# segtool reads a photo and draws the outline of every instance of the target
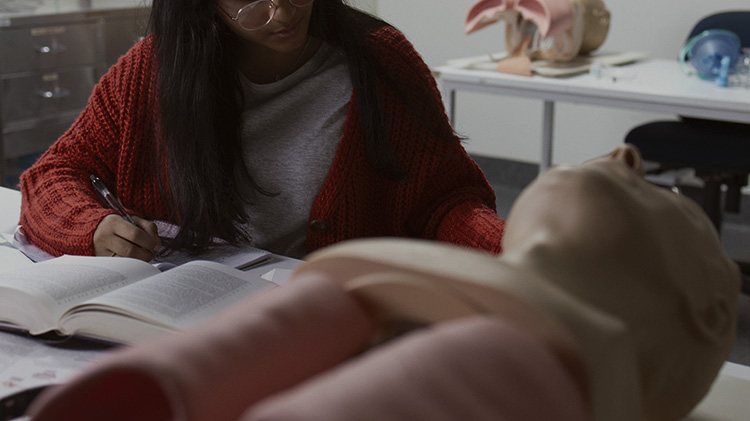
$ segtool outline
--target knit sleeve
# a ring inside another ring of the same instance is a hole
[[[92,189],[89,175],[96,174],[113,190],[117,190],[117,172],[119,164],[123,159],[123,121],[128,115],[126,108],[136,103],[131,98],[138,90],[135,86],[149,71],[144,60],[150,53],[152,39],[148,38],[133,48],[114,65],[95,87],[87,105],[74,123],[40,158],[35,164],[21,175],[20,187],[22,195],[21,224],[23,232],[31,242],[43,250],[54,255],[68,254],[93,255],[93,234],[100,220],[113,211],[104,208]]]
[[[497,216],[494,192],[480,169],[467,153],[450,126],[436,82],[429,68],[403,34],[392,28],[383,28],[378,33],[377,53],[386,72],[396,82],[396,89],[385,89],[387,122],[400,163],[409,173],[409,181],[402,184],[400,206],[410,214],[405,215],[405,232],[410,236],[439,240],[459,245],[500,253],[504,221]]]

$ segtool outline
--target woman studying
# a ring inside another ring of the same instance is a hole
[[[496,214],[494,193],[477,166],[464,151],[447,120],[436,85],[427,66],[403,35],[391,26],[337,0],[153,0],[151,16],[152,34],[133,47],[100,81],[76,123],[21,177],[22,205],[21,225],[27,238],[50,254],[116,255],[150,259],[161,246],[153,220],[165,220],[181,227],[177,235],[166,247],[202,251],[217,237],[233,244],[248,244],[294,258],[338,241],[363,237],[388,236],[425,238],[499,252],[504,223]],[[97,175],[119,199],[138,226],[134,226],[100,202],[91,187],[90,176]]]

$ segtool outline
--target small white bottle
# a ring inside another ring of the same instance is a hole
[[[739,86],[750,89],[750,48],[743,48],[736,67],[736,74]]]

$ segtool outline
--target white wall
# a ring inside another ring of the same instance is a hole
[[[377,14],[377,6],[378,0],[350,0],[346,3],[352,6],[366,11],[370,13]]]
[[[468,36],[463,33],[463,18],[476,0],[360,0],[352,3],[365,3],[381,17],[394,25],[406,34],[430,66],[438,66],[453,58],[464,57],[504,50],[504,24],[493,25]],[[612,16],[609,34],[600,51],[645,51],[655,58],[675,58],[693,24],[703,16],[715,11],[750,8],[749,0],[604,0]],[[494,96],[464,92],[457,95],[456,129],[468,138],[467,148],[471,153],[529,162],[538,162],[540,149],[542,102],[537,100]],[[674,117],[613,109],[558,103],[554,130],[555,138],[553,161],[557,163],[574,163],[605,153],[621,143],[629,128],[647,121]]]

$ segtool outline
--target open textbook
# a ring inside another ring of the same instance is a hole
[[[25,330],[34,335],[81,336],[108,342],[134,344],[167,332],[179,331],[207,319],[236,302],[277,284],[217,262],[205,261],[192,261],[163,272],[151,264],[135,259],[112,257],[63,256],[16,270],[0,272],[0,322],[3,326]]]

